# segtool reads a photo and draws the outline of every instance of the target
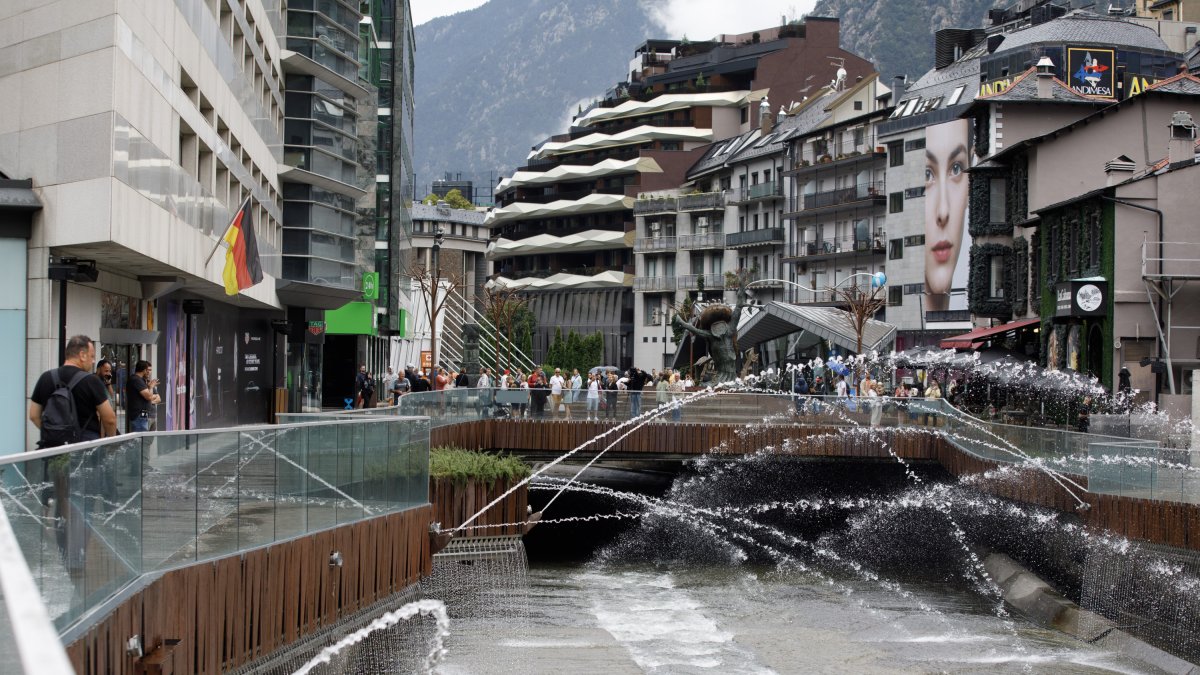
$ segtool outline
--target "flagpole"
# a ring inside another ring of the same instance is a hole
[[[219,238],[216,245],[210,254],[206,259],[203,267],[207,268],[212,258],[225,242],[224,238],[233,224],[233,220],[232,218],[226,229]],[[243,211],[247,204],[251,199],[253,195],[248,195],[246,199],[239,207],[235,214]]]

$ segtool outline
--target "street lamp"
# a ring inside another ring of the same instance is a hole
[[[431,268],[429,313],[431,358],[432,366],[436,369],[440,361],[436,341],[437,329],[436,325],[438,304],[437,297],[441,281],[440,266],[440,249],[444,241],[444,228],[438,224],[434,230],[434,235],[431,250]]]
[[[65,361],[67,310],[67,282],[71,281],[79,283],[95,283],[98,278],[98,271],[93,260],[78,260],[73,258],[61,257],[56,260],[52,257],[49,262],[47,275],[50,280],[59,281],[59,365]]]

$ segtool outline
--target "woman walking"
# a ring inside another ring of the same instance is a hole
[[[586,417],[588,421],[599,420],[599,413],[600,393],[601,385],[598,376],[594,373],[589,373],[588,378],[586,401]]]

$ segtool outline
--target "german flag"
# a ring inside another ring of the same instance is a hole
[[[263,276],[253,224],[249,196],[233,218],[222,240],[228,245],[225,264],[222,276],[227,295],[234,295],[262,281]]]

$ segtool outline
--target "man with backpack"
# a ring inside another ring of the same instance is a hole
[[[92,373],[96,357],[95,344],[88,336],[71,337],[66,346],[63,366],[44,372],[37,381],[30,397],[29,418],[40,430],[39,448],[46,448],[117,435],[116,415],[109,401],[104,383]]]

